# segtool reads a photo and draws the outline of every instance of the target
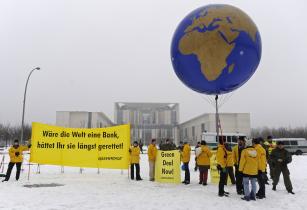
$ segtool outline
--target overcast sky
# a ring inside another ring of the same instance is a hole
[[[262,40],[262,59],[256,72],[248,82],[233,93],[229,100],[221,108],[220,112],[247,112],[251,114],[251,127],[268,126],[272,127],[285,126],[307,126],[307,22],[307,4],[305,0],[269,1],[265,0],[249,1],[244,0],[238,1],[155,0],[151,1],[141,0],[114,0],[110,1],[72,0],[29,0],[25,1],[9,0],[0,0],[0,63],[1,67],[0,86],[0,123],[20,124],[21,120],[23,95],[26,79],[31,69],[37,66],[41,67],[41,71],[34,72],[30,80],[27,97],[25,121],[29,123],[36,121],[46,123],[55,123],[56,110],[101,111],[114,120],[114,102],[180,102],[180,122],[184,121],[206,112],[215,112],[214,108],[201,95],[187,88],[175,75],[170,60],[170,44],[175,29],[181,20],[191,11],[201,6],[214,3],[222,3],[231,4],[240,8],[252,18],[258,27]]]

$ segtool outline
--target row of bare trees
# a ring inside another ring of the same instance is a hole
[[[261,128],[253,128],[251,132],[251,136],[254,137],[261,137],[265,138],[270,135],[274,138],[285,138],[289,137],[298,138],[306,138],[307,140],[307,127],[303,127],[291,128],[282,127],[276,128],[263,127]],[[21,126],[17,126],[15,125],[13,126],[9,124],[1,124],[0,122],[0,146],[2,146],[11,145],[15,139],[19,139],[20,138],[21,130]],[[24,130],[24,140],[29,140],[31,137],[31,126],[29,125],[25,125]]]
[[[0,122],[0,146],[10,146],[13,142],[16,139],[20,139],[21,133],[21,126],[13,126],[9,124],[1,124]],[[31,137],[31,126],[29,125],[25,125],[24,128],[24,140],[29,140]]]
[[[294,128],[288,127],[271,128],[267,127],[264,127],[260,128],[253,128],[251,132],[252,137],[261,137],[266,138],[267,136],[271,136],[274,138],[290,138],[288,137],[297,138],[306,138],[307,140],[307,127],[300,127]]]

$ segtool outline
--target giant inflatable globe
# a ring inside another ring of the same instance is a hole
[[[248,15],[241,10],[233,6],[227,5],[209,5],[194,10],[181,21],[174,34],[171,46],[171,57],[174,70],[181,81],[190,88],[198,92],[208,94],[223,94],[235,90],[245,83],[255,72],[260,61],[261,55],[261,40],[259,32],[255,24]]]

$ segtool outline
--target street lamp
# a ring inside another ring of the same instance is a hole
[[[40,67],[35,67],[37,68],[32,69],[28,76],[25,87],[24,95],[23,104],[22,120],[21,135],[20,139],[21,143],[23,143],[23,139],[24,125],[24,120],[25,108],[26,96],[27,88],[29,80],[30,77],[33,72],[33,71],[38,70],[40,70]]]

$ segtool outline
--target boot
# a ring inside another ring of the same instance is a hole
[[[276,185],[273,185],[273,186],[272,190],[275,191],[276,191]]]
[[[250,200],[254,200],[255,202],[256,199],[254,195],[252,193],[250,196]]]
[[[242,197],[241,199],[246,201],[250,201],[250,198],[247,196]]]
[[[288,190],[288,193],[293,194],[295,194],[292,190]]]

